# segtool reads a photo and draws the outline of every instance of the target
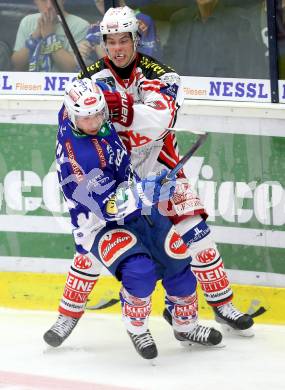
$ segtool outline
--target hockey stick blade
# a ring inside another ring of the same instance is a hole
[[[249,313],[250,317],[254,318],[259,316],[265,313],[266,311],[266,309],[262,306],[260,306],[254,313],[250,314]]]
[[[70,45],[73,51],[77,61],[83,73],[85,78],[91,78],[90,73],[89,73],[85,63],[78,48],[74,38],[70,30],[65,18],[62,10],[58,4],[57,0],[52,0],[52,3],[55,9],[62,26]]]
[[[116,304],[121,300],[119,299],[113,298],[108,301],[104,300],[101,300],[97,305],[89,306],[86,307],[87,310],[100,310],[108,308],[115,305]]]
[[[246,314],[250,315],[253,319],[254,318],[263,314],[267,311],[266,310],[263,306],[260,306],[260,302],[261,303],[258,299],[253,299],[250,304],[250,305],[249,309],[248,309]]]
[[[166,130],[175,131],[180,131],[178,132],[182,131],[197,135],[201,135],[206,134],[206,132],[197,130],[193,130],[184,128],[179,128],[173,127],[175,128],[166,128]]]

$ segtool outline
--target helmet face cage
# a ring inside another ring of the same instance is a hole
[[[77,80],[67,85],[65,91],[64,104],[67,110],[72,125],[76,128],[76,117],[86,117],[101,113],[104,117],[105,122],[108,118],[108,109],[102,90],[91,80],[86,78],[81,80]]]
[[[127,32],[131,33],[134,45],[134,49],[135,51],[137,46],[138,40],[138,21],[133,10],[127,6],[122,7],[110,8],[105,14],[101,23],[100,24],[100,28],[102,40],[101,41],[104,48],[106,49],[106,46],[103,37],[108,34],[113,34]]]

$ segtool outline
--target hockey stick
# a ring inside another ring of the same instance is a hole
[[[113,306],[120,301],[120,299],[114,298],[113,298],[108,301],[103,299],[96,305],[86,307],[87,310],[100,310],[108,308],[112,306]],[[246,314],[250,315],[253,318],[255,318],[265,313],[266,311],[267,310],[263,307],[265,306],[260,306],[257,310],[252,312],[253,311],[249,309]]]
[[[265,313],[266,311],[266,309],[262,306],[260,306],[259,309],[258,309],[253,313],[247,313],[253,318],[257,317]]]
[[[250,306],[248,310],[247,309],[247,314],[254,318],[263,314],[267,311],[264,306],[258,306],[260,305],[260,301],[255,299],[253,299],[250,304]]]
[[[182,169],[185,164],[193,155],[197,150],[198,148],[202,146],[206,139],[208,135],[208,133],[201,133],[197,140],[191,147],[188,151],[181,159],[177,164],[167,175],[163,181],[164,182],[174,179],[178,172]]]
[[[113,298],[109,300],[107,300],[103,299],[99,301],[99,303],[95,305],[90,306],[86,306],[86,309],[89,310],[100,310],[105,309],[109,307],[113,306],[121,300],[117,298]]]
[[[67,23],[62,10],[59,6],[57,0],[52,0],[53,5],[56,11],[58,17],[61,23],[67,38],[76,58],[81,69],[83,73],[86,78],[91,78],[91,76],[86,66],[79,50],[72,34]]]
[[[173,131],[178,131],[180,132],[185,131],[183,132],[191,133],[197,135],[202,135],[206,133],[203,131],[194,130],[183,128],[179,128],[175,127],[173,128],[166,128],[166,130]]]

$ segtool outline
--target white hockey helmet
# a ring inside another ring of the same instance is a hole
[[[122,7],[109,8],[105,14],[100,24],[100,29],[102,37],[107,34],[114,34],[116,33],[131,32],[134,44],[134,47],[136,47],[138,38],[137,34],[138,30],[138,25],[139,23],[137,19],[133,10],[127,6]]]
[[[94,115],[99,114],[103,114],[104,122],[108,119],[108,108],[103,92],[91,79],[85,78],[79,80],[75,80],[67,85],[65,89],[64,104],[67,110],[70,119],[74,127],[76,127],[76,117],[85,117]]]

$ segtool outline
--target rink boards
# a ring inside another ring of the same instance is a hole
[[[247,106],[243,105],[191,101],[186,106],[176,126],[180,129],[177,135],[181,154],[185,153],[197,137],[184,129],[209,131],[208,141],[195,155],[186,166],[186,172],[196,186],[209,214],[208,219],[234,285],[235,302],[246,311],[252,304],[265,306],[267,312],[260,317],[260,321],[279,323],[284,323],[285,251],[285,176],[285,141],[284,110],[268,105]],[[0,102],[1,121],[0,126],[0,280],[0,306],[52,310],[56,308],[65,278],[64,274],[73,255],[73,245],[68,215],[58,188],[55,168],[53,162],[56,132],[56,110],[60,105],[60,99],[46,98],[44,102],[38,97],[33,101],[11,101],[7,103]],[[113,279],[105,275],[98,285],[98,298],[94,296],[93,301],[98,302],[100,298],[117,297],[118,286]],[[154,299],[154,313],[158,315],[162,311],[163,295],[159,287]],[[202,317],[211,318],[211,313],[201,297],[200,312]],[[118,304],[107,310],[111,312],[119,308]]]
[[[62,293],[65,280],[65,276],[56,274],[18,273],[2,272],[0,275],[0,285],[1,307],[20,309],[43,310],[57,310],[58,304]],[[233,284],[234,298],[234,303],[240,309],[252,313],[262,307],[266,310],[265,313],[255,319],[256,322],[262,323],[285,324],[285,312],[284,308],[285,296],[285,289],[260,286],[239,285]],[[119,294],[120,284],[113,277],[107,276],[103,276],[96,285],[89,299],[87,306],[87,311],[95,313],[120,313],[120,304],[117,303],[106,309],[94,309],[97,305],[101,305],[113,299],[118,299]],[[153,295],[152,302],[152,315],[161,315],[164,307],[164,290],[159,282]],[[199,302],[199,316],[203,319],[213,319],[213,314],[210,308],[206,303],[200,288],[198,288]]]

